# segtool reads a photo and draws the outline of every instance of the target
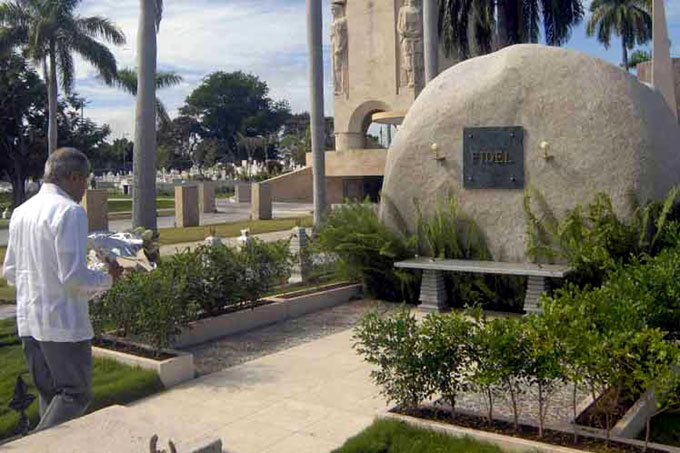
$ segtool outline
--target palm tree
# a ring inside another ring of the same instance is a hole
[[[612,33],[621,37],[622,55],[622,66],[627,72],[630,67],[628,56],[628,50],[633,49],[636,44],[641,45],[649,41],[652,37],[652,21],[650,13],[651,7],[649,0],[594,0],[590,8],[592,15],[587,25],[586,31],[588,36],[597,35],[597,39],[607,48],[609,47]]]
[[[136,70],[130,68],[118,69],[117,75],[110,84],[134,96],[138,95],[138,74]],[[184,80],[181,76],[173,72],[157,72],[156,77],[155,89],[161,89],[178,85]],[[166,124],[170,122],[170,118],[164,105],[158,98],[155,99],[157,120],[161,123]]]
[[[21,47],[25,55],[35,66],[42,67],[47,86],[49,119],[48,134],[48,149],[51,154],[57,147],[57,109],[59,80],[62,89],[68,95],[72,93],[75,71],[73,53],[77,54],[94,66],[105,81],[112,81],[116,74],[116,63],[115,58],[108,48],[98,41],[102,40],[118,45],[125,44],[125,37],[122,31],[107,19],[97,16],[83,18],[73,13],[82,0],[15,0],[0,4],[0,53],[15,47]]]
[[[163,7],[163,0],[140,0],[140,13],[137,48],[138,71],[137,84],[138,90],[137,95],[135,127],[133,174],[134,185],[133,190],[133,227],[141,226],[153,230],[157,229],[155,204],[156,190],[155,184],[156,174],[156,100],[157,34],[162,17]]]
[[[564,44],[570,37],[572,29],[582,21],[584,12],[581,0],[439,0],[439,29],[447,54],[457,50],[459,60],[469,58],[471,54],[484,54],[516,43],[534,43],[538,42],[542,22],[546,44],[558,46]]]

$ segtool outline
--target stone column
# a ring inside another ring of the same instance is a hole
[[[419,310],[425,312],[445,312],[450,310],[447,301],[447,297],[443,272],[436,270],[423,270],[420,293],[420,299],[421,304],[418,307]]]
[[[235,186],[235,199],[237,203],[251,203],[251,183],[237,183]]]
[[[314,226],[319,227],[326,207],[325,182],[324,128],[323,56],[322,37],[322,0],[306,0],[309,71],[310,93],[310,115],[313,164],[313,189],[314,211]]]
[[[528,314],[536,313],[537,314],[542,313],[542,309],[540,305],[540,296],[547,291],[547,279],[543,277],[529,276],[528,278],[527,289],[524,304],[524,311]]]
[[[198,186],[175,186],[175,225],[179,228],[197,226],[199,225],[199,211]]]
[[[258,183],[252,185],[251,206],[251,220],[272,220],[272,200],[271,187],[269,183]]]
[[[88,232],[101,231],[108,231],[108,195],[107,190],[87,190],[82,200],[82,207],[87,211],[88,227]]]
[[[199,185],[199,203],[200,213],[216,213],[215,198],[215,184],[212,182],[204,182]]]
[[[438,11],[437,0],[423,0],[424,44],[424,53],[425,75],[426,83],[428,83],[438,75],[438,50],[439,46],[438,25]]]
[[[307,254],[308,246],[308,236],[307,236],[305,227],[294,227],[291,232],[290,247],[290,251],[293,256],[293,268],[289,283],[302,283],[308,281],[309,277],[310,265],[309,258]]]
[[[653,49],[652,72],[652,84],[662,95],[673,112],[676,118],[678,117],[677,105],[675,95],[675,87],[673,65],[670,54],[670,46],[665,11],[664,0],[653,0]]]

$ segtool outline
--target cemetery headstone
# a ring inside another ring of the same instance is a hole
[[[175,225],[179,228],[197,226],[199,225],[199,211],[198,188],[197,186],[175,186]]]
[[[311,268],[308,252],[309,241],[305,227],[294,227],[291,233],[290,246],[290,251],[294,261],[291,276],[288,283],[300,283],[308,281]]]
[[[98,190],[87,190],[82,200],[82,205],[87,214],[89,232],[102,231],[108,231],[108,194],[107,190],[100,189]]]
[[[200,213],[216,213],[215,196],[215,184],[212,182],[202,182],[199,186],[199,197]]]
[[[272,193],[270,184],[266,183],[258,183],[252,185],[251,216],[252,220],[272,220]]]

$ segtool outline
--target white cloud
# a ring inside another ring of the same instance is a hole
[[[158,95],[165,103],[171,113],[175,112],[204,76],[213,71],[230,71],[241,70],[255,74],[268,83],[273,99],[288,99],[294,111],[308,110],[308,90],[305,0],[165,0],[165,11],[158,38],[158,61],[160,69],[176,71],[185,78],[180,86],[159,91]],[[134,98],[102,84],[94,79],[95,74],[90,66],[78,61],[76,89],[91,101],[86,111],[99,121],[110,123],[115,138],[126,132],[132,136],[134,112]],[[139,0],[84,0],[79,11],[82,16],[99,15],[109,18],[122,28],[127,38],[127,45],[113,49],[120,66],[134,66],[139,5]],[[619,57],[615,48],[605,52],[595,39],[586,39],[583,25],[576,29],[568,46],[617,62]],[[680,0],[666,0],[667,14],[675,56],[680,54]],[[326,95],[326,113],[331,114],[332,107],[330,67],[326,48],[325,81]],[[329,0],[324,0],[324,39],[328,47],[330,14]],[[591,0],[583,0],[587,12]]]
[[[157,93],[171,112],[175,112],[204,76],[215,71],[232,71],[241,70],[255,74],[268,83],[273,99],[288,99],[294,112],[308,109],[308,86],[305,0],[243,0],[227,1],[205,0],[166,0],[164,16],[158,37],[158,64],[160,69],[176,71],[185,78],[181,85]],[[92,101],[89,112],[96,112],[97,119],[109,123],[112,127],[114,136],[133,132],[134,99],[127,94],[119,93],[95,80],[95,74],[90,65],[77,61],[77,91]],[[85,0],[79,12],[82,16],[99,15],[110,18],[123,30],[127,38],[127,45],[112,49],[120,66],[134,66],[139,2],[135,0]],[[324,6],[324,39],[328,42],[329,7]],[[329,65],[327,60],[326,65],[327,100],[331,100]],[[108,105],[116,105],[109,120],[106,112]],[[326,112],[332,112],[332,102],[327,101]],[[126,110],[118,108],[120,104],[130,105]]]

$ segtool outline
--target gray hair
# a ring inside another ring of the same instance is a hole
[[[71,175],[75,174],[83,176],[89,175],[90,171],[90,164],[88,158],[80,151],[74,148],[62,148],[57,150],[49,156],[45,165],[44,178],[44,182],[49,183],[57,183]]]

